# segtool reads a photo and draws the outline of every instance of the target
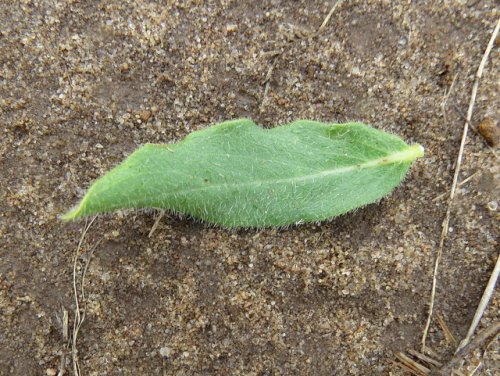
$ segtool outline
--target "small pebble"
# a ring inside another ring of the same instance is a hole
[[[172,349],[168,347],[162,347],[159,352],[162,357],[169,357],[172,353]]]
[[[487,206],[490,211],[496,211],[498,209],[498,205],[497,201],[491,201],[487,203]]]
[[[500,128],[496,122],[492,119],[486,116],[480,123],[478,127],[480,133],[490,146],[495,147],[500,143]]]
[[[152,112],[148,110],[141,110],[139,114],[140,119],[144,122],[146,122],[151,118],[152,114]]]
[[[233,33],[237,31],[238,27],[236,24],[230,24],[226,25],[226,32],[229,33]]]
[[[46,375],[49,376],[53,376],[57,375],[57,370],[53,368],[48,368],[46,371]]]

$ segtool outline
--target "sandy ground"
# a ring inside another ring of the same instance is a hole
[[[405,374],[394,362],[396,352],[418,349],[429,302],[433,266],[447,199],[433,199],[449,190],[475,71],[500,13],[495,1],[343,1],[320,34],[314,35],[330,10],[334,1],[18,1],[1,0],[0,5],[0,375],[54,375],[61,369],[72,375],[71,352],[63,335],[63,313],[68,311],[70,327],[76,318],[72,286],[73,256],[85,223],[62,223],[57,217],[77,202],[91,182],[145,142],[175,142],[192,131],[223,120],[248,116],[267,128],[301,118],[331,121],[359,120],[426,146],[426,157],[415,164],[403,185],[381,202],[319,225],[303,225],[281,230],[227,231],[173,216],[164,217],[151,238],[147,237],[155,219],[150,213],[119,213],[97,219],[86,236],[77,267],[78,281],[86,262],[90,259],[85,281],[86,317],[78,337],[78,357],[82,375],[396,375]],[[473,177],[459,188],[439,274],[436,308],[427,343],[442,362],[449,359],[456,345],[447,342],[436,318],[440,315],[458,340],[464,337],[498,254],[498,186],[500,175],[497,159],[480,136],[472,130],[467,140],[461,178]],[[472,126],[486,117],[498,121],[499,52],[494,48],[480,85]],[[491,343],[485,354],[478,350],[460,369],[465,373],[483,360],[477,376],[497,373],[498,342]],[[499,318],[499,300],[496,294],[480,326],[486,327]],[[444,112],[440,103],[456,77]]]

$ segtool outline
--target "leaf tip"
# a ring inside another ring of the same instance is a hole
[[[416,159],[424,156],[424,154],[425,150],[423,146],[419,144],[415,144],[410,146],[410,150],[414,151],[413,152],[414,159]]]
[[[67,222],[75,220],[82,217],[86,215],[84,208],[87,195],[86,195],[80,202],[77,206],[74,207],[64,214],[60,215],[59,217],[62,221]]]
[[[72,209],[59,217],[62,221],[67,222],[74,220],[80,216],[78,212],[79,212],[79,206],[77,207]]]

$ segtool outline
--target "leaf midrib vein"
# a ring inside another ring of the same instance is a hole
[[[317,173],[286,178],[260,180],[256,180],[239,183],[221,183],[208,186],[199,186],[183,190],[181,189],[174,191],[163,193],[167,195],[182,195],[191,193],[197,191],[205,191],[214,189],[235,188],[246,186],[260,186],[270,184],[291,183],[295,181],[297,183],[310,180],[314,181],[317,178],[328,177],[328,176],[351,172],[356,170],[360,170],[372,167],[379,167],[387,164],[408,162],[415,159],[414,154],[410,148],[398,151],[383,157],[367,161],[363,163],[337,168],[329,169]]]

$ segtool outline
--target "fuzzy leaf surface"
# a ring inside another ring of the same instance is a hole
[[[167,209],[225,227],[257,227],[284,226],[301,222],[322,221],[376,201],[385,196],[402,181],[412,161],[424,154],[421,145],[408,145],[398,137],[375,129],[360,123],[332,124],[301,120],[271,129],[263,129],[246,118],[222,123],[190,134],[183,140],[174,144],[148,144],[138,149],[119,165],[94,183],[78,205],[62,217],[67,220],[126,208],[154,208]]]

